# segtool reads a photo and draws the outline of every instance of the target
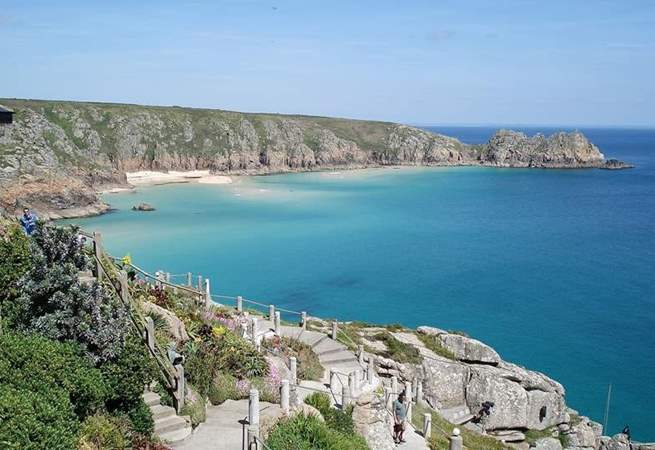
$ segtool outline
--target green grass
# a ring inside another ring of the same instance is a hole
[[[449,438],[455,426],[444,419],[437,412],[417,404],[413,406],[412,423],[416,429],[422,430],[423,426],[423,413],[431,413],[432,417],[432,424],[431,437],[429,441],[430,450],[448,450],[449,446]],[[473,432],[462,427],[457,427],[460,429],[464,445],[468,450],[507,450],[510,448],[505,446],[499,441],[491,437],[481,435]]]
[[[433,335],[424,334],[420,333],[416,333],[417,336],[426,347],[438,355],[452,360],[456,359],[454,354],[449,350],[441,345],[441,344],[437,337]]]
[[[527,442],[532,445],[539,439],[553,437],[554,431],[556,431],[556,427],[552,426],[543,430],[527,430],[524,434]],[[569,438],[567,435],[556,433],[556,437],[564,448],[568,447],[569,442]]]
[[[403,363],[421,364],[423,360],[417,348],[411,345],[402,342],[397,339],[388,331],[377,333],[373,338],[384,343],[386,347],[386,350],[377,353],[387,358],[393,359],[398,362]]]

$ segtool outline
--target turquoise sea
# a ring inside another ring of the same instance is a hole
[[[77,220],[85,229],[103,231],[108,249],[118,257],[130,252],[135,263],[149,270],[163,269],[177,275],[190,271],[211,278],[213,293],[243,296],[322,316],[378,322],[399,322],[409,326],[430,325],[463,331],[494,346],[505,359],[542,371],[566,385],[568,404],[602,423],[609,383],[613,383],[608,432],[615,433],[629,423],[637,440],[655,440],[655,130],[582,129],[606,155],[636,163],[637,169],[623,171],[466,168],[409,168],[280,175],[237,179],[232,185],[172,185],[142,188],[133,193],[105,195],[117,211],[97,218]],[[431,128],[471,143],[487,141],[493,128]],[[152,203],[158,210],[151,213],[132,212],[129,207],[141,201]]]

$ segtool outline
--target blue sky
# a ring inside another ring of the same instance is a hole
[[[121,102],[352,117],[425,124],[506,124],[655,126],[655,1],[543,0],[328,1],[168,1],[160,0],[66,1],[0,0],[0,97],[67,99]]]

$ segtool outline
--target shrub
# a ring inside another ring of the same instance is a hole
[[[238,400],[248,398],[250,389],[256,387],[259,391],[260,400],[265,402],[276,403],[280,401],[279,383],[269,378],[238,379],[230,374],[219,372],[209,390],[208,398],[211,404],[216,405],[220,404],[227,400]]]
[[[86,359],[77,345],[52,341],[38,335],[25,336],[17,334],[9,333],[0,336],[0,385],[7,385],[39,393],[46,393],[58,391],[67,396],[74,407],[74,412],[82,419],[103,405],[108,392],[100,371],[90,365],[90,361]]]
[[[145,403],[141,397],[133,403],[130,409],[128,409],[126,415],[130,422],[132,428],[135,432],[145,436],[150,436],[154,430],[154,421],[149,407]]]
[[[270,433],[266,443],[272,450],[308,450],[319,449],[342,450],[368,450],[367,444],[361,436],[344,434],[329,428],[328,425],[315,416],[307,416],[302,413],[291,418],[280,421]]]
[[[295,356],[297,359],[297,375],[300,380],[321,380],[325,371],[324,367],[321,364],[319,359],[310,346],[298,340],[287,337],[276,337],[264,341],[264,345],[275,352],[282,353],[288,357]]]
[[[305,398],[304,403],[305,403],[315,408],[322,414],[324,413],[322,412],[331,408],[331,402],[328,394],[321,392],[314,392]]]
[[[384,342],[387,349],[382,352],[383,356],[392,359],[401,363],[408,363],[419,364],[422,362],[422,358],[417,348],[409,344],[400,341],[387,331],[378,333],[374,337],[375,339]]]
[[[262,377],[268,374],[268,365],[265,358],[259,353],[251,343],[239,337],[225,328],[219,333],[213,333],[211,327],[205,326],[202,332],[202,339],[193,353],[188,355],[186,367],[188,371],[190,381],[198,390],[201,395],[208,396],[215,378],[222,372],[240,379],[247,378]]]
[[[316,392],[305,398],[305,403],[315,408],[320,412],[329,428],[347,435],[354,435],[355,433],[354,423],[352,417],[353,406],[351,405],[344,410],[340,410],[332,408],[329,396],[325,393]]]
[[[77,446],[78,450],[125,450],[132,447],[131,431],[129,422],[123,419],[103,414],[90,416],[85,420],[81,427]]]
[[[66,392],[53,386],[52,390],[41,392],[36,392],[25,389],[21,389],[4,384],[0,384],[0,438],[0,448],[11,450],[68,450],[75,447],[76,436],[79,423]]]
[[[11,304],[7,320],[11,327],[21,330],[38,332],[52,339],[77,341],[98,364],[120,355],[129,324],[126,309],[120,301],[96,284],[89,286],[80,284],[77,273],[88,266],[87,260],[77,239],[77,228],[69,228],[49,227],[39,224],[36,231],[30,240],[31,268],[20,280],[17,287],[19,294]]]
[[[218,373],[210,386],[208,393],[209,400],[212,405],[218,405],[229,399],[236,400],[243,398],[245,398],[246,393],[238,391],[237,384],[237,379],[229,374]]]
[[[15,296],[16,282],[30,269],[31,264],[28,239],[17,224],[10,224],[0,232],[0,286],[5,287],[0,294],[0,303]]]
[[[124,348],[119,357],[112,361],[106,363],[101,366],[101,372],[109,391],[107,401],[108,410],[122,409],[126,411],[132,408],[141,398],[144,387],[155,379],[156,371],[153,360],[149,356],[146,348],[139,337],[132,333],[127,337]]]
[[[195,402],[189,402],[185,404],[181,411],[181,415],[188,415],[191,420],[192,427],[195,428],[201,423],[206,420],[206,411],[204,399],[200,399]]]

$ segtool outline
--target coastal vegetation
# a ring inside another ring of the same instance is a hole
[[[453,352],[444,347],[435,335],[419,333],[416,333],[417,336],[425,346],[436,354],[443,357],[453,360],[455,360],[455,356]]]
[[[266,443],[272,450],[321,449],[348,450],[368,450],[368,446],[363,438],[355,432],[355,428],[352,417],[353,407],[351,406],[343,410],[333,409],[328,394],[316,392],[306,398],[304,402],[320,412],[320,417],[315,415],[302,413],[278,423],[268,436]]]
[[[87,448],[94,443],[110,441],[133,448],[147,446],[151,442],[153,420],[141,397],[145,386],[154,379],[154,371],[140,339],[127,327],[122,309],[101,285],[88,286],[81,283],[76,274],[88,267],[88,258],[78,240],[75,228],[52,228],[39,224],[33,237],[28,239],[17,234],[13,225],[4,223],[0,249],[0,269],[8,283],[1,299],[2,315],[2,335],[0,341],[0,415],[7,420],[0,421],[0,443],[7,449],[54,449]]]

